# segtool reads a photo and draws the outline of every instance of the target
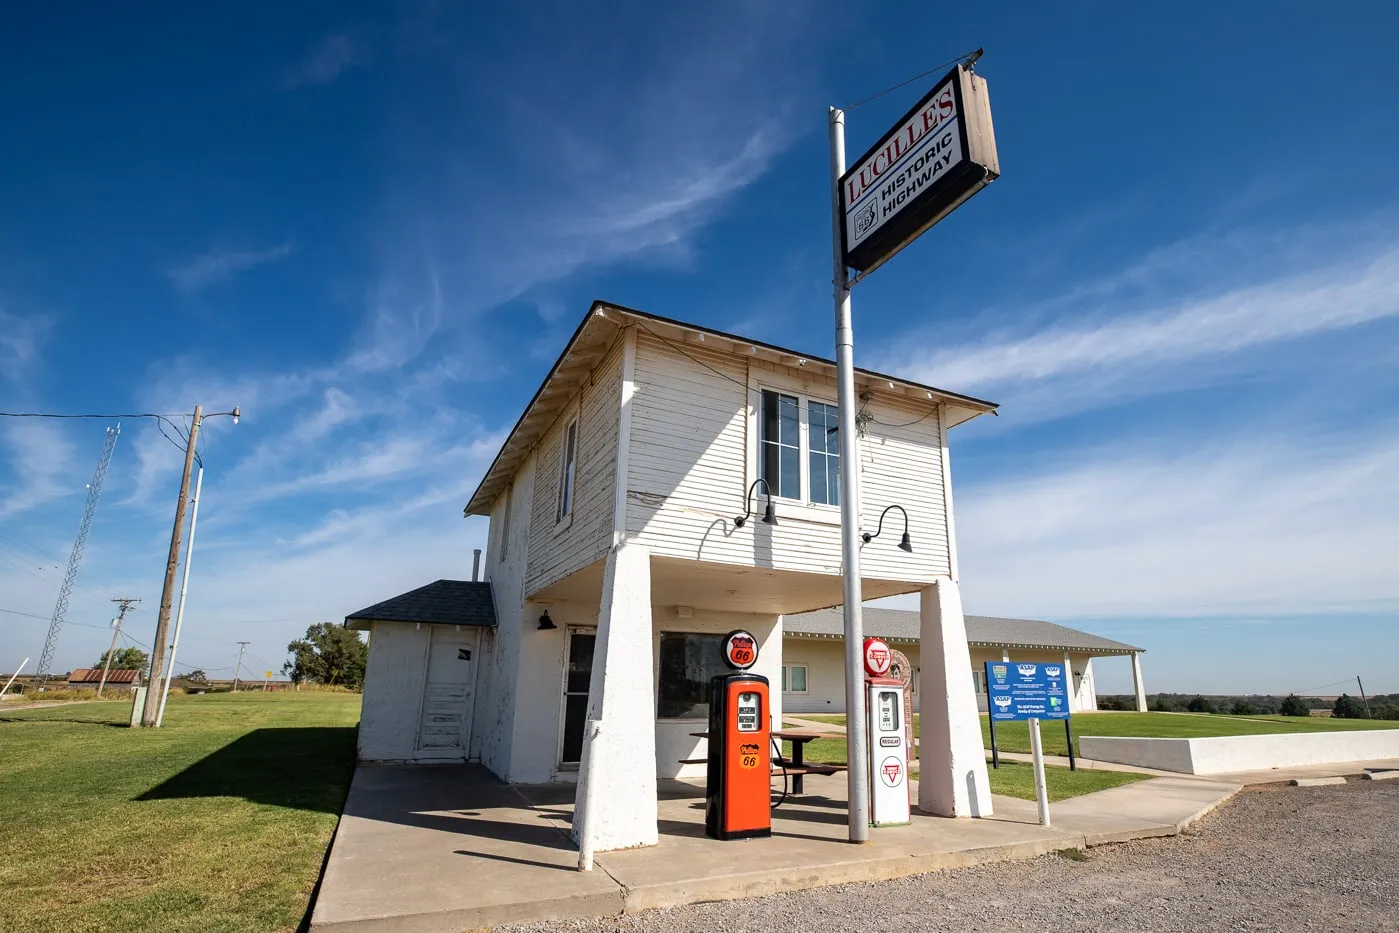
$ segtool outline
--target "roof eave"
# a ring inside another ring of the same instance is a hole
[[[589,324],[598,316],[603,316],[608,311],[646,321],[684,329],[697,334],[709,335],[739,344],[789,356],[796,356],[807,361],[834,368],[838,364],[829,359],[802,354],[790,349],[690,323],[679,321],[598,299],[594,301],[507,436],[463,510],[464,517],[488,514],[499,490],[487,494],[488,488],[493,486],[497,467],[512,448],[517,435],[533,410],[569,357]],[[948,427],[957,426],[983,414],[996,412],[998,405],[989,401],[869,370],[856,368],[856,376],[883,381],[927,394],[927,398],[965,413],[965,417],[949,417]]]

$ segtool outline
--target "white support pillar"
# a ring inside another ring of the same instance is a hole
[[[941,816],[980,817],[992,816],[992,803],[962,607],[957,584],[949,577],[938,577],[934,584],[921,590],[920,661],[920,765],[918,809]]]
[[[1137,711],[1145,713],[1148,709],[1140,663],[1140,652],[1132,652],[1132,669]]]
[[[590,863],[592,853],[651,845],[658,843],[658,802],[655,760],[655,703],[653,678],[649,551],[639,544],[623,542],[611,550],[607,559],[590,683],[587,722],[576,793],[573,837]]]

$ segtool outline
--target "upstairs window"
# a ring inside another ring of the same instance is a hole
[[[836,406],[815,401],[808,401],[809,486],[811,502],[838,506],[840,501],[838,410]]]
[[[560,470],[556,516],[556,523],[560,523],[572,515],[576,469],[578,423],[576,419],[568,424],[564,434]]]
[[[760,446],[761,477],[766,481],[768,490],[774,496],[801,500],[801,481],[800,470],[801,458],[800,405],[797,397],[767,390],[762,391]]]
[[[759,475],[767,484],[773,496],[818,504],[839,505],[839,450],[838,411],[836,405],[770,390],[762,390],[759,424]]]

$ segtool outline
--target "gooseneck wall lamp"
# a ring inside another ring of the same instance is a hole
[[[868,533],[862,533],[862,540],[867,544],[880,535],[884,519],[890,510],[896,509],[903,515],[904,523],[904,530],[898,548],[909,553],[913,552],[910,535],[908,530],[909,522],[907,514],[902,506],[895,504],[885,508],[881,514],[876,532],[872,534]]]
[[[742,528],[753,513],[752,504],[752,499],[754,491],[759,484],[763,485],[766,498],[766,505],[761,521],[766,524],[774,526],[778,524],[775,514],[770,487],[765,479],[759,478],[750,485],[745,498],[745,515],[734,517],[735,527]]]

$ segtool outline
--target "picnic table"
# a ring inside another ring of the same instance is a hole
[[[790,758],[774,757],[772,761],[772,774],[776,776],[784,773],[792,778],[792,794],[804,794],[804,777],[808,774],[835,774],[848,770],[845,765],[818,763],[806,763],[804,759],[804,749],[806,744],[817,739],[831,737],[827,734],[809,731],[791,730],[784,730],[771,733],[773,739],[792,742],[792,753]],[[698,759],[681,759],[680,764],[707,764],[707,757]],[[691,733],[692,736],[708,739],[710,734],[706,731]]]

